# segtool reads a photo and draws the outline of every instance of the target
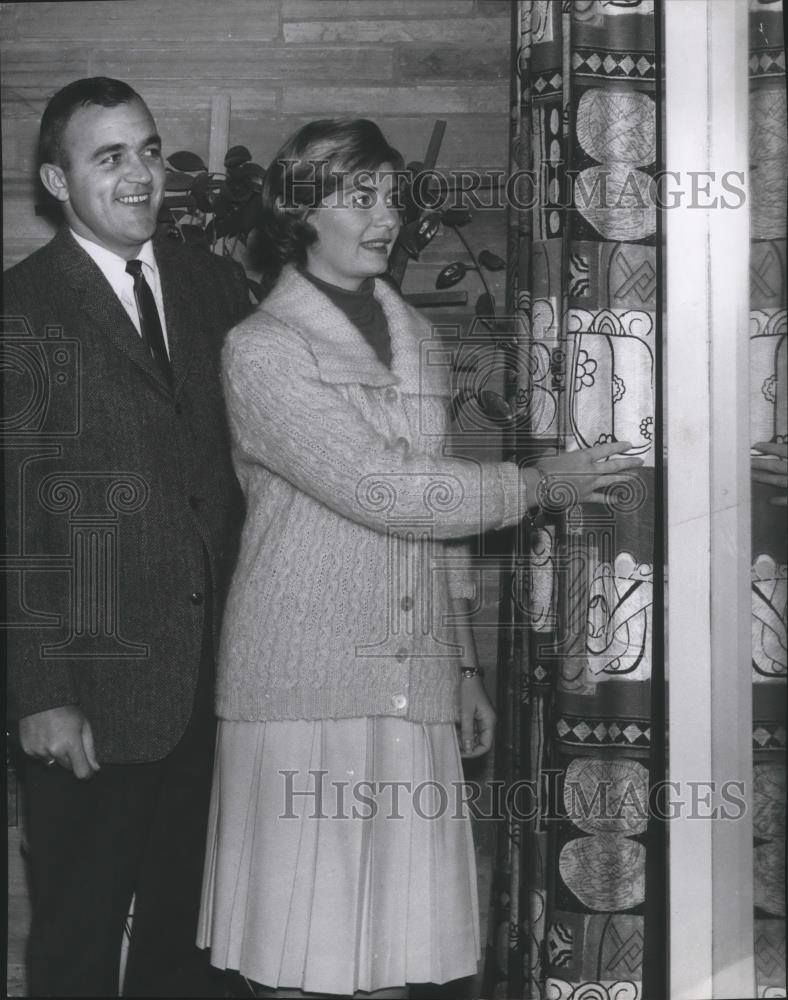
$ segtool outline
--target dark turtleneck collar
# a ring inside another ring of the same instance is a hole
[[[389,369],[391,364],[391,344],[387,321],[381,305],[374,296],[375,279],[371,277],[365,279],[357,291],[352,291],[325,281],[308,272],[305,268],[298,267],[299,273],[330,299],[333,304],[341,310],[375,351],[380,361]]]

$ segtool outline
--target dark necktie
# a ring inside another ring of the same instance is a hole
[[[170,364],[159,314],[153,293],[144,276],[142,261],[135,259],[126,262],[126,272],[133,276],[134,288],[134,295],[140,322],[140,330],[143,341],[166,377],[171,378]]]

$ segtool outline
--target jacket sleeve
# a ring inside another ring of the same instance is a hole
[[[31,412],[36,385],[27,375],[34,369],[40,372],[38,389],[50,395],[50,408],[57,403],[59,393],[51,391],[56,373],[52,365],[52,354],[40,347],[42,331],[33,328],[31,338],[28,323],[35,327],[34,312],[9,283],[4,283],[2,331],[7,362],[3,374],[3,435],[6,574],[6,615],[8,714],[12,721],[43,710],[79,702],[70,663],[43,657],[44,647],[58,636],[58,625],[66,608],[63,602],[68,600],[62,580],[51,584],[52,572],[36,572],[47,558],[62,552],[63,540],[55,537],[54,517],[43,509],[34,486],[50,471],[56,471],[57,446],[53,446],[51,434],[45,443],[25,416]],[[58,413],[47,412],[48,425],[57,427]]]
[[[463,459],[412,452],[392,444],[360,416],[333,385],[321,381],[314,357],[296,332],[262,311],[231,335],[225,348],[224,366],[225,391],[237,458],[242,462],[259,463],[341,515],[378,531],[407,532],[428,516],[436,538],[457,538],[516,523],[526,508],[518,467],[513,463],[478,463]]]

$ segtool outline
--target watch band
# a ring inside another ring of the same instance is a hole
[[[483,676],[484,672],[483,668],[476,666],[471,667],[469,666],[459,668],[463,678],[471,678],[475,676]]]

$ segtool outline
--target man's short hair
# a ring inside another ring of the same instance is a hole
[[[100,76],[76,80],[59,90],[48,102],[41,120],[38,150],[39,165],[47,162],[67,167],[63,138],[65,130],[72,116],[79,108],[94,105],[105,107],[114,107],[138,100],[144,104],[139,94],[127,84],[119,80]]]

